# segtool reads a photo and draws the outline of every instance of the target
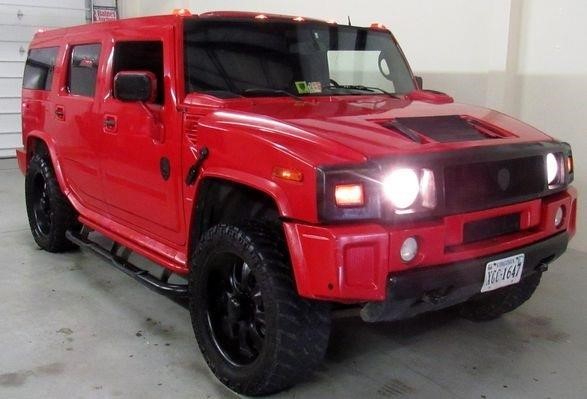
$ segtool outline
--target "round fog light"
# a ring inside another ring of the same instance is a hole
[[[555,227],[561,227],[562,224],[564,219],[564,210],[562,206],[560,206],[555,213],[554,222]]]
[[[416,256],[418,252],[418,240],[414,237],[410,237],[405,239],[401,247],[400,251],[400,255],[401,259],[405,262],[411,262]]]

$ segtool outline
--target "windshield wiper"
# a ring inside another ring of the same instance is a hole
[[[371,86],[357,85],[329,85],[324,87],[326,89],[334,89],[353,90],[366,91],[371,92],[378,91],[393,98],[400,99],[401,97],[378,87]]]
[[[276,89],[270,88],[250,88],[242,91],[243,94],[282,94],[293,98],[297,100],[298,101],[302,101],[304,100],[300,97],[295,95],[285,90]]]

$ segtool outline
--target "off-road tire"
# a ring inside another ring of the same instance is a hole
[[[38,152],[33,155],[29,163],[25,179],[25,194],[26,206],[30,228],[35,241],[39,247],[47,251],[56,253],[66,251],[77,247],[65,237],[66,231],[77,223],[77,213],[62,192],[58,183],[50,160],[48,155]],[[47,213],[49,221],[42,230],[38,217],[35,213],[35,204],[39,199],[39,184],[43,184],[46,191],[45,200],[49,209]]]
[[[204,234],[192,258],[189,282],[190,292],[190,311],[194,332],[201,351],[211,370],[222,383],[238,393],[251,396],[265,395],[281,391],[307,378],[322,361],[328,344],[330,329],[330,306],[325,302],[306,300],[297,294],[287,251],[284,243],[282,227],[256,223],[246,223],[239,227],[228,225],[217,225]],[[263,299],[266,323],[264,343],[257,357],[251,364],[235,365],[228,360],[215,343],[208,311],[207,279],[211,270],[214,256],[228,251],[238,256],[249,266]]]
[[[528,300],[533,294],[540,283],[542,272],[536,272],[516,284],[493,291],[481,294],[460,306],[460,312],[461,316],[472,321],[488,321],[496,319],[502,315],[516,309]]]

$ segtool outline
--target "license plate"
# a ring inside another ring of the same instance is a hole
[[[486,266],[485,279],[480,292],[486,292],[494,290],[520,282],[525,258],[525,254],[520,254],[513,256],[489,262]]]

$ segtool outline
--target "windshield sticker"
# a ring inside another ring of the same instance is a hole
[[[306,82],[304,81],[296,81],[295,84],[298,94],[307,94],[308,92],[308,87]]]
[[[321,82],[315,81],[317,82],[296,81],[295,84],[298,94],[306,94],[321,93],[322,91],[322,86]]]

